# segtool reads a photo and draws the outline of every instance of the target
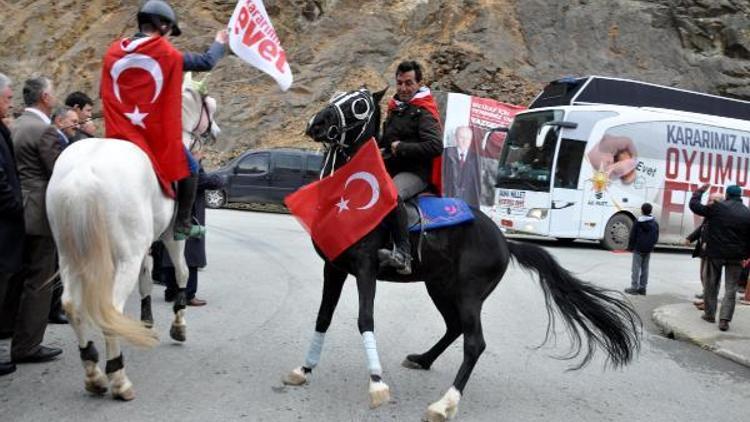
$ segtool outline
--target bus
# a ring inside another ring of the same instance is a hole
[[[701,219],[689,210],[688,204],[693,191],[703,184],[711,184],[710,192],[722,192],[728,185],[737,184],[743,188],[743,199],[750,195],[750,102],[624,79],[591,76],[583,78],[567,78],[550,83],[531,104],[528,110],[517,114],[508,131],[498,163],[495,204],[486,211],[497,224],[509,231],[555,238],[565,242],[577,239],[598,240],[608,250],[626,249],[630,230],[640,213],[640,207],[645,201],[653,204],[653,213],[660,225],[660,244],[680,244],[698,225]]]

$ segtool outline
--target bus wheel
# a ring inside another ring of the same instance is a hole
[[[607,223],[601,243],[603,247],[609,250],[623,250],[627,248],[628,244],[630,231],[633,225],[633,220],[625,214],[620,213],[613,216]]]

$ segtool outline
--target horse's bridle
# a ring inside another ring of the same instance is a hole
[[[192,139],[189,149],[191,152],[197,143],[198,146],[198,151],[200,151],[204,144],[203,139],[206,133],[210,135],[212,133],[213,121],[206,102],[206,96],[196,92],[200,96],[201,104],[201,111],[198,117],[195,127],[189,132]],[[196,133],[200,127],[204,114],[208,122],[206,130],[200,133]]]
[[[364,133],[374,114],[375,110],[375,105],[372,97],[366,89],[363,88],[355,91],[340,94],[332,98],[325,109],[331,109],[336,117],[336,123],[329,127],[326,135],[327,141],[322,142],[326,145],[326,158],[321,171],[320,178],[324,177],[324,171],[332,156],[334,161],[331,166],[331,174],[333,174],[335,163],[335,158],[336,152],[341,152],[348,160],[349,156],[347,150],[354,146]],[[350,108],[352,114],[356,120],[352,122],[347,122],[346,115],[342,106],[356,96],[360,97],[351,102]],[[345,140],[347,133],[358,128],[361,128],[360,132],[351,144],[345,144]],[[367,109],[363,112],[357,112],[355,106],[363,101]]]

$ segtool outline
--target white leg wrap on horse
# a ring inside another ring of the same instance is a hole
[[[371,375],[382,375],[382,368],[378,356],[376,342],[375,337],[373,332],[369,331],[362,334],[365,351],[368,365],[368,369]]]
[[[305,359],[305,366],[310,369],[315,368],[319,362],[324,342],[325,333],[318,332],[316,331],[311,342],[310,346]]]
[[[428,420],[430,420],[429,416],[438,415],[448,419],[453,418],[456,414],[458,409],[458,405],[462,394],[453,386],[448,390],[440,400],[432,404],[428,407]]]

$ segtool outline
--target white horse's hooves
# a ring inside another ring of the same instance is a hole
[[[429,407],[421,421],[426,422],[445,422],[448,418],[447,413],[444,413],[438,410],[430,409]]]
[[[108,389],[108,385],[106,377],[102,376],[103,377],[92,379],[85,379],[85,390],[93,394],[100,395],[104,395]]]
[[[132,387],[126,389],[119,392],[113,392],[113,397],[118,400],[125,401],[130,401],[134,399],[135,395],[134,391]]]
[[[387,384],[381,381],[375,382],[371,381],[369,389],[370,401],[370,408],[373,409],[378,407],[390,401],[390,390]]]
[[[282,378],[282,382],[286,385],[299,386],[307,383],[307,377],[304,371],[301,367],[297,367],[288,374]]]
[[[173,340],[181,342],[185,342],[186,340],[186,325],[177,325],[173,324],[170,329],[170,336]]]

